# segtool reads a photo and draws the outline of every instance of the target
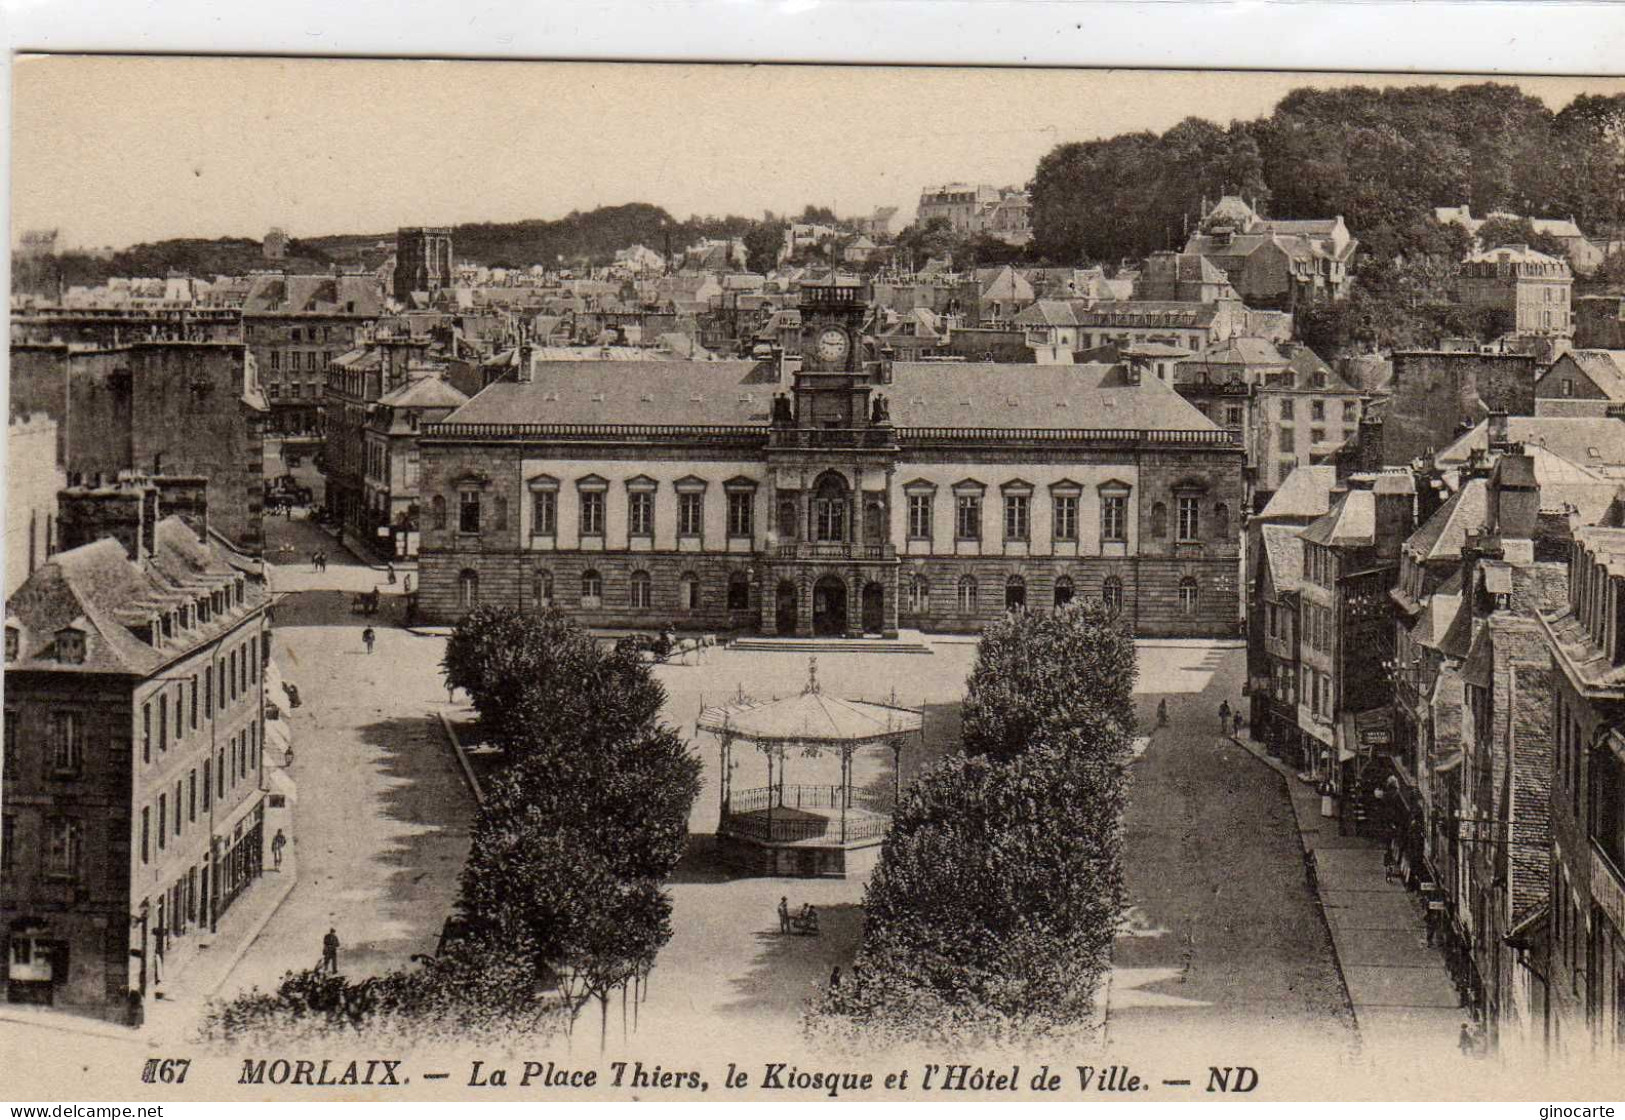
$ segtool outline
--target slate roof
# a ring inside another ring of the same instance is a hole
[[[1302,579],[1304,550],[1300,527],[1287,525],[1264,525],[1261,530],[1266,559],[1272,584],[1277,594],[1296,590]]]
[[[1470,480],[1437,509],[1429,519],[1407,539],[1403,547],[1418,563],[1440,560],[1459,559],[1467,534],[1484,529],[1487,510],[1488,484],[1486,479],[1476,478]]]
[[[1059,365],[895,362],[890,385],[880,388],[889,400],[892,421],[897,427],[1044,429],[1140,429],[1214,431],[1221,430],[1170,387],[1151,377],[1132,383],[1122,367],[1103,364]],[[687,426],[766,424],[773,395],[782,386],[772,365],[747,361],[684,362],[680,361],[561,361],[534,363],[531,382],[494,382],[445,419],[447,423],[657,424]]]
[[[1038,300],[1015,317],[1015,324],[1025,326],[1208,329],[1219,313],[1215,305],[1193,302],[1116,300],[1095,302],[1073,299],[1069,300]]]
[[[403,385],[379,397],[379,404],[397,408],[456,408],[466,403],[470,398],[437,375],[415,377]]]
[[[1507,420],[1507,434],[1509,441],[1543,448],[1574,464],[1585,466],[1625,466],[1625,421],[1609,417],[1551,417],[1509,416]],[[1467,462],[1475,450],[1488,451],[1489,443],[1486,419],[1435,455],[1435,462],[1442,467],[1461,465]]]
[[[1259,516],[1263,519],[1278,518],[1315,518],[1326,514],[1331,506],[1331,494],[1336,482],[1336,468],[1329,465],[1300,466],[1291,472],[1274,493]]]
[[[382,288],[373,276],[353,276],[264,274],[252,277],[243,302],[243,310],[247,312],[295,314],[304,313],[339,313],[375,316],[382,312]]]
[[[1303,530],[1303,539],[1308,542],[1326,546],[1370,547],[1375,541],[1375,493],[1368,490],[1351,490],[1344,493],[1329,512],[1316,520]]]
[[[147,676],[181,653],[213,639],[241,622],[244,608],[235,608],[155,646],[134,632],[154,614],[165,613],[234,581],[237,571],[218,548],[202,542],[180,517],[167,517],[154,526],[154,554],[145,561],[133,562],[115,539],[106,538],[57,554],[33,573],[7,602],[8,621],[21,629],[19,656],[6,666],[8,672],[21,670],[80,673],[124,673]],[[63,663],[54,656],[55,633],[71,624],[85,632],[85,658],[79,663]],[[264,600],[263,584],[251,575],[247,580],[246,601],[250,608]]]
[[[888,399],[893,424],[901,427],[1069,429],[1147,429],[1197,431],[1222,430],[1171,387],[1151,376],[1130,383],[1123,367],[1099,363],[1056,365],[988,363],[896,363],[893,367],[893,384],[882,389]]]
[[[1618,402],[1625,401],[1625,350],[1584,349],[1569,351],[1548,369],[1548,374],[1567,358],[1575,364],[1607,399]],[[1549,400],[1556,394],[1548,394]]]

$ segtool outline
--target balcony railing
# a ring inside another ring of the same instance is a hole
[[[772,430],[770,446],[776,449],[886,449],[894,447],[896,442],[893,430],[888,427],[817,429],[789,428],[776,428]]]
[[[761,441],[767,438],[769,430],[765,425],[718,425],[702,426],[680,425],[509,423],[441,422],[423,425],[422,432],[426,437],[437,438],[595,441],[612,443],[673,441],[682,442],[718,442]]]
[[[848,542],[790,542],[777,544],[775,554],[780,560],[857,560],[880,561],[894,560],[896,556],[895,546],[888,544],[856,544]]]

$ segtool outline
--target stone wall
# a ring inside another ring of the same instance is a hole
[[[1383,464],[1403,467],[1419,456],[1428,457],[1456,441],[1464,421],[1475,425],[1493,411],[1500,410],[1512,415],[1533,415],[1537,361],[1532,355],[1416,351],[1395,353],[1392,394],[1383,423]]]

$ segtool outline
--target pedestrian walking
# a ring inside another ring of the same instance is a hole
[[[396,571],[391,563],[386,564],[387,582],[390,585],[395,585],[397,581]]]
[[[791,932],[790,910],[786,896],[781,896],[777,909],[781,934],[787,934]]]
[[[410,596],[412,587],[412,577],[410,573],[403,575],[403,593]]]
[[[362,638],[368,655],[372,654],[375,641],[375,632],[370,626],[363,631]]]
[[[335,929],[331,927],[322,940],[322,959],[318,971],[329,970],[336,974],[338,970],[338,951],[340,947],[340,942]]]
[[[1157,712],[1158,727],[1167,727],[1169,722],[1167,700],[1163,699],[1159,701]]]
[[[1472,1057],[1476,1050],[1476,1040],[1469,1024],[1464,1021],[1461,1025],[1458,1043],[1459,1049],[1464,1057]]]
[[[1221,733],[1229,732],[1231,721],[1231,710],[1227,700],[1222,701],[1219,710],[1219,714],[1221,729]]]
[[[320,551],[313,550],[310,554],[311,568],[313,573],[320,571]]]
[[[283,861],[283,851],[287,842],[283,829],[278,829],[271,844],[274,869],[280,869]],[[287,752],[291,755],[291,751]]]
[[[1239,739],[1243,726],[1243,719],[1239,708],[1232,714],[1233,726],[1233,734]]]
[[[835,965],[832,970],[829,981],[829,986],[832,991],[839,988],[841,981],[841,969],[839,965]]]
[[[153,971],[153,979],[155,983],[161,982],[168,936],[168,932],[166,928],[160,925],[154,931],[153,936],[154,948]]]

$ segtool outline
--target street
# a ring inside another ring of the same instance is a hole
[[[449,914],[466,850],[474,804],[435,714],[445,698],[439,668],[444,640],[419,637],[387,623],[388,610],[370,620],[349,613],[350,589],[383,581],[328,537],[329,572],[312,575],[306,561],[271,574],[275,589],[321,584],[346,590],[296,590],[278,601],[274,651],[284,680],[299,687],[303,705],[288,713],[296,757],[290,771],[298,787],[293,838],[301,880],[219,992],[222,996],[254,986],[273,987],[285,971],[315,965],[325,931],[333,927],[341,940],[340,967],[350,975],[363,976],[407,964],[414,953],[434,952],[443,919]],[[317,531],[305,521],[267,521],[272,547],[296,534],[303,553]],[[376,652],[368,656],[359,635],[369,621],[377,632]]]
[[[1107,1035],[1114,1050],[1144,1055],[1187,1048],[1192,1039],[1305,1045],[1319,1052],[1343,1052],[1353,1043],[1353,1023],[1328,931],[1305,876],[1295,819],[1281,777],[1218,731],[1219,703],[1239,704],[1245,655],[1238,650],[1214,654],[1206,664],[1210,674],[1201,691],[1168,696],[1145,690],[1138,697],[1143,728],[1155,728],[1157,702],[1168,699],[1170,726],[1156,730],[1149,747],[1133,766],[1129,806],[1125,816],[1125,873],[1130,909],[1115,948]],[[1159,687],[1155,676],[1142,689]]]

